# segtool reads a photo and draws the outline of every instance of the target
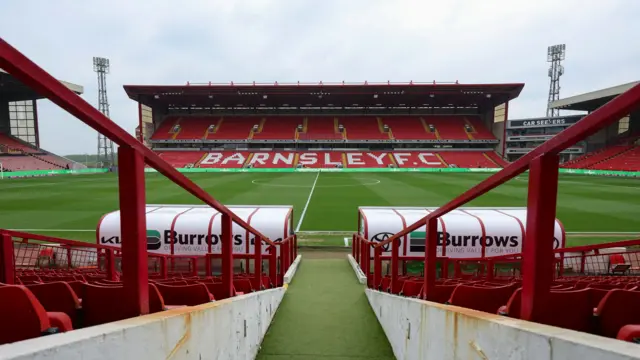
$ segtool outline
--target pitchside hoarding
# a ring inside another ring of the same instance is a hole
[[[207,253],[211,243],[211,254],[221,254],[221,216],[219,212],[205,205],[146,205],[147,238],[147,250],[153,253],[172,254],[172,242],[174,255],[202,255]],[[279,242],[293,233],[292,206],[228,206],[229,209],[250,225],[275,242]],[[121,246],[120,211],[114,211],[103,216],[97,226],[97,242],[102,245]],[[234,222],[233,227],[233,254],[253,254],[255,237]],[[267,245],[263,242],[262,253],[268,255]]]
[[[453,211],[441,217],[438,223],[438,256],[453,258],[479,258],[483,256],[483,242],[484,244],[484,257],[492,257],[504,255],[521,253],[526,226],[526,208],[462,208]],[[415,208],[401,207],[397,208],[383,207],[359,207],[359,233],[371,241],[382,242],[425,216],[437,208]],[[399,243],[399,256],[424,256],[425,250],[426,225],[402,238]],[[565,241],[565,234],[562,224],[556,219],[554,237],[554,248],[564,247]],[[383,249],[383,255],[391,255],[391,247],[388,243]]]

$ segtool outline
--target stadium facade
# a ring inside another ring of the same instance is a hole
[[[524,84],[400,83],[320,83],[313,84],[189,84],[181,86],[152,86],[124,85],[126,93],[139,104],[139,125],[136,131],[138,137],[176,167],[420,167],[470,167],[498,168],[504,166],[504,120],[508,115],[508,103],[520,94]],[[395,156],[395,152],[402,152],[407,155]]]

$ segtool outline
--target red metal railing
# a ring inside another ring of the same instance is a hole
[[[2,247],[9,250],[0,252],[1,263],[12,265],[1,272],[3,282],[11,284],[16,282],[17,278],[23,273],[85,273],[90,272],[94,275],[109,280],[119,279],[122,272],[122,255],[121,248],[82,242],[54,237],[0,229],[0,236],[2,240]],[[187,255],[171,255],[147,253],[149,276],[155,279],[165,279],[172,276],[181,276],[208,277],[214,275],[212,260],[223,258],[223,254]],[[297,237],[293,235],[276,244],[280,247],[280,256],[278,256],[275,246],[269,246],[270,254],[264,257],[253,254],[236,254],[235,258],[239,259],[254,260],[254,275],[262,277],[264,260],[268,262],[268,271],[271,284],[282,285],[285,271],[286,272],[297,255],[296,245]]]
[[[533,239],[523,242],[522,258],[523,284],[521,308],[521,315],[523,319],[535,321],[538,312],[542,311],[554,277],[553,265],[555,260],[553,249],[553,236],[556,211],[559,160],[558,156],[559,152],[627,115],[640,106],[640,85],[637,85],[585,117],[575,125],[566,129],[519,159],[418,221],[384,241],[374,244],[362,238],[358,239],[359,235],[354,236],[353,256],[360,256],[363,271],[368,272],[370,259],[369,248],[374,247],[374,269],[379,267],[378,249],[389,244],[393,250],[397,249],[396,243],[403,237],[423,226],[426,226],[425,253],[425,269],[423,299],[430,300],[435,296],[436,270],[437,224],[439,218],[453,210],[462,206],[528,170],[529,178],[527,209],[527,217],[525,239]],[[392,287],[397,286],[397,277],[399,256],[398,251],[392,251],[391,268]]]
[[[0,38],[0,67],[36,92],[47,98],[114,142],[118,146],[119,196],[121,215],[123,270],[123,284],[126,296],[122,300],[130,307],[131,313],[144,314],[148,313],[148,269],[147,265],[144,169],[146,163],[196,197],[220,212],[222,221],[222,280],[225,292],[230,297],[233,293],[232,223],[236,223],[259,239],[271,246],[277,246],[270,239],[251,226],[178,171],[100,112],[6,42]],[[5,253],[10,251],[9,247],[10,243],[5,241],[1,250]],[[9,266],[5,263],[0,265],[4,274]]]
[[[635,239],[601,244],[554,249],[555,258],[551,266],[555,283],[580,282],[588,283],[601,282],[605,287],[613,283],[622,283],[640,287],[640,239]],[[438,257],[436,262],[439,272],[436,280],[438,284],[454,284],[458,281],[487,282],[503,283],[523,280],[523,254],[516,254],[480,259],[476,258],[468,259]],[[392,265],[392,256],[381,256],[374,254],[373,270],[367,259],[360,256],[363,252],[358,250],[355,257],[367,279],[368,287],[401,295],[405,280],[423,280],[424,272],[412,273],[406,270],[405,262],[418,262],[424,265],[424,257],[410,256],[398,256],[397,260],[401,265]],[[360,236],[356,236],[356,247],[374,249],[378,254],[380,248],[376,248],[374,243],[368,241]],[[398,269],[394,277],[394,269]]]

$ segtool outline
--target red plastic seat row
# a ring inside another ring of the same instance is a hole
[[[483,286],[461,285],[457,285],[446,304],[464,307],[484,312],[497,313],[500,307],[507,303],[512,295],[519,285],[517,284],[495,287]]]
[[[578,331],[593,333],[608,337],[631,341],[635,336],[635,327],[623,328],[628,325],[640,325],[640,292],[617,289],[607,291],[600,289],[587,288],[573,291],[554,291],[550,292],[545,312],[539,314],[536,320],[540,323]],[[500,309],[501,314],[516,318],[520,318],[521,289],[517,289],[509,300],[506,306]]]
[[[0,286],[0,299],[2,299],[2,306],[0,306],[0,318],[5,326],[0,326],[0,344],[5,344],[51,334],[73,330],[71,320],[65,313],[57,312],[47,312],[43,306],[32,292],[24,286],[18,286],[8,285],[6,286]]]

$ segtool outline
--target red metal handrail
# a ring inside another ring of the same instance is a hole
[[[0,37],[0,67],[41,95],[46,97],[59,106],[111,140],[117,145],[130,147],[143,156],[146,163],[193,195],[221,213],[230,216],[233,222],[270,244],[275,245],[270,239],[251,226],[193,182],[170,165],[151,150],[146,147],[114,122],[69,89],[2,39]]]

